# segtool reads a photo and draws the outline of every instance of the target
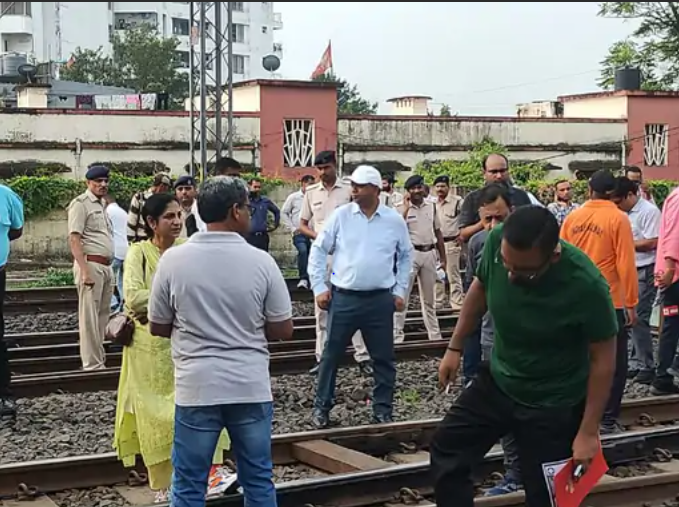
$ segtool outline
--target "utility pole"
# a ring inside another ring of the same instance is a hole
[[[61,20],[61,2],[55,2],[54,10],[55,22],[55,33],[56,55],[56,61],[60,63],[63,61],[62,39]]]
[[[189,87],[191,132],[190,145],[190,173],[195,176],[199,168],[203,181],[207,176],[208,165],[226,153],[231,157],[233,148],[232,139],[233,124],[232,87],[232,7],[230,2],[190,2],[190,83]],[[223,106],[227,104],[226,133],[223,127]]]

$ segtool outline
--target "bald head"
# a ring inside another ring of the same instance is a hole
[[[486,183],[503,182],[507,182],[509,179],[509,166],[507,158],[501,154],[490,154],[484,159],[483,164],[484,179]]]

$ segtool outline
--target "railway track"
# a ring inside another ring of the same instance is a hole
[[[60,312],[65,311],[76,311],[78,304],[77,294],[75,286],[64,286],[60,287],[45,287],[10,289],[6,291],[5,305],[4,309],[6,315],[28,313]],[[311,291],[297,288],[298,279],[289,278],[286,279],[293,301],[313,301],[313,295]]]
[[[72,393],[114,390],[118,388],[119,367],[110,367],[102,370],[90,371],[75,370],[16,376],[12,377],[12,389],[17,397],[26,398],[32,398],[62,392],[68,392]],[[270,355],[270,371],[273,376],[292,374],[298,374],[306,372],[316,364],[315,352],[312,348],[303,351],[283,352]],[[395,346],[396,360],[402,361],[433,357],[442,357],[448,342],[444,340],[431,341],[426,338],[426,334],[421,333],[417,336],[413,335],[408,338],[419,338]],[[341,365],[354,365],[353,350],[349,349],[345,353]],[[25,361],[25,364],[37,364],[37,359],[16,361]],[[42,358],[42,365],[49,364],[50,358]],[[17,363],[13,362],[10,366],[11,371],[17,368]]]
[[[406,505],[431,506],[432,487],[427,449],[439,420],[429,420],[326,430],[273,436],[272,447],[277,482],[278,504],[282,507],[300,507],[306,505],[327,505],[351,507],[389,505],[394,507]],[[611,477],[602,480],[585,504],[594,507],[641,507],[642,503],[673,498],[679,488],[679,468],[671,456],[679,454],[679,426],[656,427],[650,428],[632,428],[626,433],[603,437],[604,452],[610,466],[632,466],[640,462],[652,464],[652,472],[645,476],[622,479]],[[144,498],[142,493],[146,491],[144,469],[140,462],[133,472],[122,467],[114,453],[0,465],[0,496],[10,498],[19,494],[29,498],[69,489],[117,485],[115,490],[124,496],[135,490],[135,499]],[[503,457],[501,450],[494,448],[473,472],[480,493],[492,474],[502,471]],[[523,505],[523,493],[517,493],[502,497],[477,499],[477,505],[492,507]],[[243,499],[241,494],[229,492],[224,496],[209,500],[210,507],[241,507]],[[313,477],[286,482],[280,468],[301,467],[313,471]],[[622,416],[628,420],[635,411],[630,409],[633,402],[624,405]],[[676,411],[678,396],[672,396],[663,401]],[[638,412],[644,403],[636,402]],[[653,412],[653,407],[647,406],[643,410]],[[661,406],[657,399],[654,407]]]

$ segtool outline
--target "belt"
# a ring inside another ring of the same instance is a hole
[[[100,255],[91,255],[87,254],[89,255],[85,255],[86,261],[91,262],[97,263],[102,265],[109,266],[111,263],[111,259]]]
[[[455,236],[451,236],[445,237],[443,239],[444,243],[455,241],[459,238],[459,234]]]
[[[413,247],[416,251],[425,252],[433,251],[436,246],[437,245],[413,245]]]
[[[333,285],[332,288],[335,291],[341,294],[353,295],[363,297],[373,296],[379,294],[390,292],[390,289],[386,288],[384,289],[362,290],[357,290],[347,289],[339,287]]]

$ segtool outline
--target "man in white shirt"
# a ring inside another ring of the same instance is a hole
[[[106,212],[112,224],[112,234],[114,246],[114,258],[112,262],[112,268],[114,273],[115,287],[111,302],[111,312],[122,311],[123,305],[123,265],[128,249],[128,243],[126,231],[128,215],[117,203],[115,198],[109,194],[104,197],[106,204]]]
[[[312,175],[304,175],[300,181],[300,189],[290,194],[287,198],[281,210],[281,220],[283,224],[292,234],[293,244],[297,251],[297,262],[299,279],[298,288],[302,288],[309,289],[309,283],[307,271],[308,259],[311,242],[310,238],[301,233],[299,226],[300,214],[302,207],[304,195],[307,186],[314,183],[315,179]]]

